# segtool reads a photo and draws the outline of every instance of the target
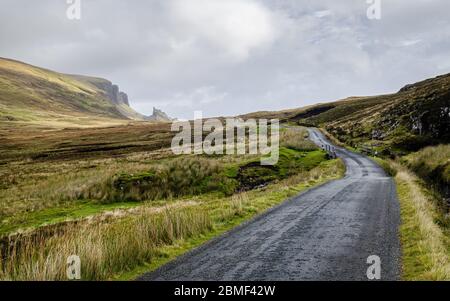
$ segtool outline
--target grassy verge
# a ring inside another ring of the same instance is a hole
[[[450,199],[450,144],[442,145],[427,147],[417,152],[404,157],[403,162],[432,188],[439,191],[443,195]]]
[[[2,247],[2,263],[0,267],[0,278],[16,280],[65,280],[65,259],[72,254],[80,255],[82,265],[82,276],[85,280],[130,279],[149,269],[154,269],[181,254],[228,230],[307,188],[343,175],[343,165],[338,160],[324,161],[315,168],[298,174],[263,188],[227,197],[211,197],[207,195],[199,196],[195,199],[195,204],[161,211],[150,210],[146,205],[141,206],[139,211],[133,214],[105,220],[101,219],[86,223],[75,224],[55,230],[50,236],[48,232],[35,232],[31,235],[17,236]]]
[[[382,166],[387,167],[389,173],[395,170],[395,177],[401,209],[401,215],[402,223],[400,229],[400,236],[402,248],[402,276],[404,280],[450,280],[450,243],[449,218],[440,209],[437,201],[432,193],[426,189],[422,182],[413,173],[403,166],[392,161],[384,161]]]
[[[396,176],[398,171],[393,162],[376,157],[372,157],[373,160],[375,161],[383,168],[387,175],[394,177]]]

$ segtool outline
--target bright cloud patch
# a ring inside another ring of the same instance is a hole
[[[252,0],[229,0],[225,1],[219,0],[175,0],[171,6],[175,19],[181,23],[186,32],[187,38],[199,39],[198,43],[206,42],[211,44],[220,50],[224,51],[238,59],[244,59],[248,57],[251,51],[256,48],[266,46],[273,42],[275,35],[275,31],[271,14],[264,6]]]

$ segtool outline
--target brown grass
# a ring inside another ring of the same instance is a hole
[[[443,214],[436,205],[436,200],[425,189],[420,183],[420,180],[412,173],[397,163],[391,162],[398,172],[395,178],[397,184],[402,213],[401,238],[403,253],[403,277],[408,280],[450,280],[450,264],[449,257],[450,243],[448,230],[435,223]]]
[[[312,141],[308,140],[309,134],[306,128],[302,127],[296,127],[294,128],[287,128],[282,131],[280,135],[281,146],[284,147],[301,151],[310,151],[318,149],[316,145]]]
[[[438,182],[442,182],[442,185],[446,185],[446,186],[450,185],[450,144],[442,145],[427,147],[421,150],[406,157],[406,161],[410,168],[420,175],[421,177],[431,181]]]
[[[57,235],[49,237],[43,234],[36,234],[20,237],[16,237],[8,243],[7,251],[3,254],[0,266],[0,279],[5,280],[67,280],[66,271],[66,260],[69,255],[78,255],[81,260],[82,279],[90,280],[108,279],[118,272],[122,272],[152,259],[158,246],[172,244],[177,240],[191,237],[211,230],[212,225],[210,219],[205,212],[190,208],[182,209],[168,209],[162,213],[154,214],[144,210],[141,214],[111,223],[101,223],[87,224],[80,227],[74,226]]]
[[[156,164],[144,172],[136,174],[122,173],[108,179],[99,185],[93,186],[84,193],[82,197],[88,199],[95,199],[100,200],[104,203],[122,201],[138,201],[164,199],[169,199],[187,195],[192,195],[215,191],[219,191],[221,185],[226,179],[220,173],[222,169],[217,160],[198,157],[181,157],[165,162],[165,164]]]

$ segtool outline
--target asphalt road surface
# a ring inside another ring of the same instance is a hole
[[[320,280],[367,280],[368,257],[374,255],[381,259],[381,280],[398,280],[400,272],[400,247],[398,237],[399,215],[399,207],[393,180],[385,175],[384,171],[371,160],[364,156],[341,148],[336,148],[336,153],[345,163],[347,167],[346,175],[343,179],[332,181],[301,194],[268,211],[264,214],[186,254],[153,272],[142,275],[138,280],[178,280],[194,281],[201,280],[211,281]],[[320,146],[332,145],[317,129],[309,129],[311,139]]]

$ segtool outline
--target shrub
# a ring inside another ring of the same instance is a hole
[[[190,157],[186,158],[181,158],[170,161],[166,165],[161,165],[147,172],[138,174],[119,174],[114,177],[95,189],[101,191],[101,198],[102,202],[128,201],[134,201],[153,200],[205,193],[213,191],[218,191],[228,195],[234,192],[234,182],[226,177],[220,165],[212,160],[196,157]]]
[[[288,128],[280,133],[280,145],[284,147],[300,151],[310,151],[318,149],[316,145],[311,141],[307,139],[309,135],[307,130],[304,128]]]
[[[409,168],[410,168],[423,179],[434,188],[435,188],[441,192],[446,196],[450,194],[449,188],[450,182],[450,145],[442,145],[425,148],[416,153],[407,156],[405,160]]]

